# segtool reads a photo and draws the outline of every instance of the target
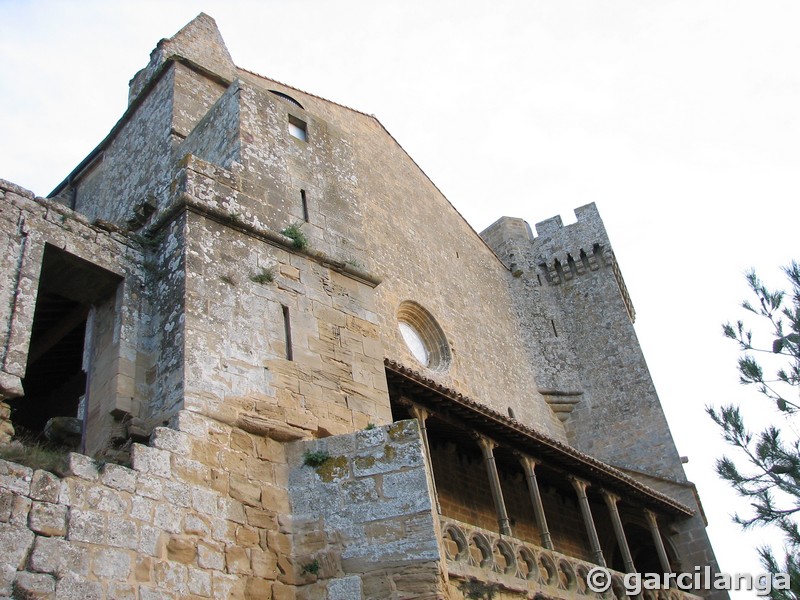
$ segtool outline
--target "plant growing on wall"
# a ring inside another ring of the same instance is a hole
[[[250,276],[251,281],[260,284],[264,284],[273,282],[275,278],[275,266],[269,266],[271,267],[262,268],[260,272],[256,274]]]
[[[301,226],[298,222],[282,229],[280,233],[293,240],[293,244],[294,248],[302,250],[308,248],[308,240],[304,233],[300,229]]]
[[[331,458],[330,454],[324,451],[306,451],[303,458],[304,465],[314,467],[319,467]]]

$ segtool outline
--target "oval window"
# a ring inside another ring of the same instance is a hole
[[[444,332],[430,313],[420,305],[411,301],[404,301],[398,309],[398,327],[401,335],[412,356],[422,365],[433,370],[443,371],[448,367],[451,359],[451,353]]]

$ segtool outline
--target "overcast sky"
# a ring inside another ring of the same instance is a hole
[[[394,1],[124,2],[45,2],[0,0],[0,176],[45,196],[104,137],[126,108],[127,81],[147,63],[151,49],[203,10],[215,18],[237,65],[377,116],[478,232],[503,215],[523,217],[531,224],[557,214],[573,222],[572,208],[593,201],[598,205],[637,311],[637,331],[681,454],[688,456],[687,473],[697,483],[710,523],[709,531],[723,571],[760,571],[752,546],[781,537],[764,529],[744,536],[728,519],[737,506],[733,492],[712,473],[713,462],[725,449],[702,406],[733,401],[752,407],[760,418],[772,417],[761,398],[737,384],[736,349],[719,335],[721,322],[739,317],[738,302],[746,296],[742,273],[753,266],[774,283],[782,283],[778,267],[800,256],[797,245],[800,147],[800,3],[795,1],[663,0]]]

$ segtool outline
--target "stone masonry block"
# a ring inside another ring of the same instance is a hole
[[[384,428],[379,427],[375,427],[371,429],[367,429],[357,432],[355,436],[356,448],[358,450],[379,446],[385,444],[386,438],[386,432]]]
[[[217,570],[220,571],[224,569],[225,565],[225,556],[223,550],[216,545],[214,545],[204,542],[199,542],[197,549],[197,560],[198,564],[201,568]]]
[[[22,528],[26,528],[28,524],[28,520],[30,509],[32,502],[30,499],[24,496],[14,496],[11,509],[11,516],[9,522],[11,525]]]
[[[168,560],[179,562],[185,564],[193,564],[197,554],[196,541],[194,538],[188,536],[172,535],[169,539],[166,546]]]
[[[56,580],[52,575],[40,573],[18,572],[13,587],[15,597],[23,598],[26,600],[51,600],[55,598]]]
[[[100,474],[101,481],[106,485],[117,490],[126,491],[130,493],[134,492],[136,488],[136,472],[128,468],[111,463],[107,463],[102,468]]]
[[[158,527],[145,526],[141,526],[138,547],[137,549],[140,554],[155,557],[159,556],[161,551],[161,542],[162,532]]]
[[[107,520],[105,514],[92,511],[86,511],[73,509],[70,514],[68,529],[68,539],[72,541],[79,541],[105,545],[107,542]]]
[[[137,494],[154,500],[161,500],[163,497],[163,481],[159,478],[148,474],[140,473],[137,477],[137,486],[136,490]]]
[[[53,504],[46,502],[33,502],[29,515],[29,525],[32,530],[38,534],[50,537],[66,535],[66,525],[67,507],[62,505]]]
[[[112,598],[115,600],[137,600],[137,589],[135,585],[115,582],[109,582],[108,587],[107,598]]]
[[[139,525],[134,521],[124,516],[120,517],[108,515],[108,544],[113,547],[118,548],[124,548],[133,550],[137,549],[139,541]]]
[[[141,521],[152,522],[154,508],[156,504],[155,501],[149,498],[138,496],[132,496],[131,501],[131,510],[128,516]]]
[[[217,512],[217,503],[218,495],[211,491],[201,487],[194,487],[191,489],[192,503],[192,507],[198,512],[209,515],[215,515]]]
[[[226,558],[226,567],[228,572],[232,573],[248,575],[252,573],[249,551],[236,545],[227,547],[225,554]]]
[[[180,509],[168,504],[160,504],[155,508],[154,524],[162,529],[171,533],[180,533],[183,513]]]
[[[130,504],[128,495],[115,490],[100,486],[96,486],[89,489],[86,496],[87,503],[89,507],[105,512],[118,515],[128,514],[130,510]]]
[[[165,481],[163,489],[164,491],[164,499],[168,502],[176,506],[185,507],[189,507],[191,504],[191,491],[189,486],[180,481]]]
[[[93,550],[92,555],[92,573],[99,578],[119,581],[123,581],[127,580],[131,572],[132,562],[132,555],[126,551],[104,548],[98,548]]]
[[[73,574],[69,573],[62,578],[58,580],[56,587],[56,600],[102,600],[104,595],[101,584],[97,582],[90,582]]]
[[[138,591],[140,600],[175,600],[176,596],[172,591],[164,590],[164,589],[149,587],[151,586],[140,585]]]
[[[151,437],[150,442],[153,447],[183,456],[188,456],[191,451],[191,445],[190,436],[183,432],[164,427],[155,428]]]
[[[170,453],[166,451],[137,444],[132,445],[132,465],[134,470],[141,472],[150,474],[158,477],[167,478],[171,477],[170,458]]]
[[[3,557],[3,563],[12,566],[17,569],[22,569],[29,550],[33,544],[34,538],[34,533],[26,529],[16,528],[8,524],[0,524],[0,556]]]
[[[81,454],[71,452],[68,456],[65,475],[72,475],[87,480],[93,481],[98,479],[99,475],[97,463],[91,458]]]
[[[408,499],[409,497],[418,498],[422,501],[422,506],[430,506],[430,501],[428,492],[426,472],[422,469],[412,469],[410,470],[386,474],[383,479],[382,490],[384,497],[389,499],[402,498]]]
[[[360,599],[362,596],[362,588],[360,576],[351,576],[332,580],[328,582],[328,600],[349,600]]]
[[[188,587],[190,592],[198,596],[205,597],[210,597],[212,590],[212,579],[209,573],[201,570],[189,567],[188,572]]]
[[[0,490],[0,522],[4,523],[8,523],[11,517],[12,505],[15,497],[16,496],[9,491],[5,490]]]
[[[17,573],[17,571],[13,565],[5,564],[0,564],[0,597],[5,598],[10,597],[12,590],[12,586]]]
[[[375,448],[371,452],[355,456],[353,460],[353,472],[356,477],[369,476],[398,470],[402,468],[417,467],[423,464],[423,457],[420,446],[415,444],[387,444],[382,447]]]
[[[61,480],[56,476],[49,472],[41,470],[36,470],[33,475],[31,483],[30,494],[31,499],[54,503],[58,502],[59,495],[61,487]]]
[[[30,558],[29,567],[33,572],[49,573],[60,576],[70,573],[81,576],[87,575],[89,571],[89,552],[81,546],[60,538],[37,537]]]
[[[27,467],[3,460],[0,460],[0,489],[5,489],[18,494],[27,495],[30,493],[30,485],[33,475],[33,470]]]
[[[206,439],[208,432],[208,423],[204,417],[190,411],[182,410],[174,417],[171,423],[177,431],[181,431],[201,439]]]

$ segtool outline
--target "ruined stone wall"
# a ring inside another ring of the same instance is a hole
[[[293,515],[295,563],[306,567],[305,586],[298,589],[298,599],[347,599],[384,600],[392,598],[442,598],[445,584],[438,520],[435,515],[419,429],[416,421],[401,421],[388,426],[365,430],[353,434],[289,445],[287,454],[290,462],[289,485]],[[310,453],[321,453],[328,458],[316,466],[307,464]]]
[[[147,201],[157,204],[163,201],[170,178],[170,165],[173,144],[180,139],[172,134],[173,94],[175,83],[175,67],[174,62],[163,74],[150,92],[138,106],[106,148],[98,157],[96,166],[85,173],[82,181],[78,180],[74,209],[83,214],[91,221],[101,219],[124,227],[127,221],[133,217],[135,208]]]
[[[179,62],[174,64],[172,115],[172,132],[185,139],[218,100],[228,87],[219,80],[205,76],[185,64]]]
[[[191,131],[188,136],[181,144],[177,153],[183,156],[191,154],[208,162],[230,170],[236,161],[241,158],[241,137],[238,133],[240,117],[239,110],[239,98],[240,88],[238,82],[233,82]],[[189,81],[195,81],[202,78],[195,76]]]
[[[98,316],[98,337],[92,343],[95,356],[91,362],[89,411],[96,433],[91,442],[95,449],[101,447],[110,434],[109,413],[136,415],[140,407],[149,397],[148,385],[140,365],[149,360],[144,342],[148,312],[141,302],[143,280],[141,247],[133,240],[115,231],[91,225],[86,218],[53,201],[35,197],[32,193],[0,180],[0,242],[7,265],[0,276],[0,321],[4,328],[1,348],[3,399],[24,395],[20,381],[25,375],[44,252],[47,245],[118,275],[124,282],[96,309],[106,317]]]
[[[140,361],[139,368],[144,371],[148,390],[148,401],[140,406],[138,413],[142,432],[148,434],[154,426],[164,423],[182,407],[185,388],[185,353],[186,330],[185,322],[186,270],[186,239],[187,217],[183,214],[166,224],[149,238],[145,238],[145,255],[143,264],[145,273],[145,288],[142,295],[150,314],[145,343],[147,350],[146,359]]]
[[[253,436],[185,411],[175,418],[177,430],[162,428],[155,431],[151,446],[134,445],[132,469],[109,463],[101,467],[83,455],[72,454],[64,478],[0,460],[0,548],[5,559],[0,567],[0,597],[26,597],[24,593],[38,593],[40,598],[93,599],[265,598],[286,599],[295,597],[290,588],[296,575],[291,557],[289,524],[278,516],[288,511],[288,497],[285,491],[288,471],[283,445],[267,438]]]

